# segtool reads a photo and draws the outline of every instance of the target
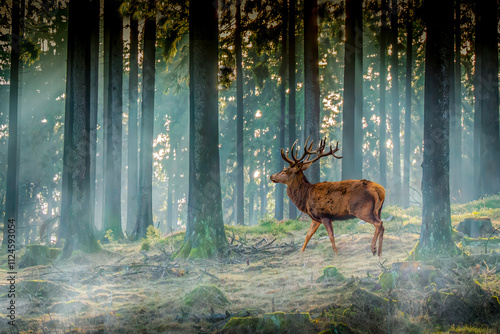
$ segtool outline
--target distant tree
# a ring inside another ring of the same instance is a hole
[[[222,212],[219,159],[218,97],[217,87],[218,83],[218,27],[217,2],[212,2],[201,0],[191,0],[189,7],[189,56],[190,86],[189,177],[188,216],[184,243],[175,256],[194,258],[203,258],[217,255],[227,244],[224,228]]]
[[[412,5],[412,0],[408,0],[408,4],[406,20],[406,33],[407,37],[406,52],[406,75],[405,82],[406,80],[405,97],[405,118],[404,142],[403,175],[403,181],[402,204],[403,207],[409,207],[410,179],[410,165],[411,167],[410,157],[412,144],[411,143],[411,122],[412,90],[412,76],[413,54],[413,21],[411,17]]]
[[[305,138],[310,137],[310,139],[316,143],[319,143],[320,131],[320,99],[319,76],[318,41],[318,5],[317,0],[304,1],[304,124]],[[318,183],[320,180],[320,164],[314,164],[305,172],[311,183]]]
[[[282,14],[281,37],[281,62],[279,70],[280,80],[280,86],[279,90],[280,98],[280,111],[278,128],[279,148],[274,151],[279,152],[281,148],[285,148],[285,133],[286,111],[286,83],[288,59],[287,39],[288,9],[287,0],[282,0]],[[278,220],[283,220],[284,204],[284,191],[285,187],[284,184],[275,184],[275,218]],[[274,158],[277,163],[277,170],[279,171],[284,168],[284,162],[278,152]]]
[[[413,259],[420,259],[433,258],[440,256],[456,255],[459,251],[452,239],[452,231],[450,209],[449,178],[449,118],[451,74],[453,70],[453,0],[444,0],[437,2],[430,0],[424,0],[425,21],[427,28],[425,77],[424,120],[424,146],[422,192],[423,197],[422,218],[422,225],[419,241],[409,257]]]
[[[386,107],[387,71],[386,57],[387,51],[386,41],[387,39],[387,0],[381,0],[381,20],[380,43],[380,100],[379,104],[380,122],[380,130],[379,144],[380,156],[379,160],[380,170],[380,184],[385,187],[387,184],[387,160],[386,137],[387,118],[386,111]]]
[[[498,75],[499,71],[498,56],[498,4],[496,0],[478,0],[476,3],[477,8],[476,13],[478,27],[476,31],[480,36],[479,50],[476,51],[476,59],[480,59],[479,80],[480,90],[479,101],[475,102],[480,105],[480,174],[480,179],[481,195],[488,195],[500,193],[500,168],[497,167],[500,160],[499,108],[499,96]]]
[[[345,47],[344,88],[343,121],[342,150],[343,154],[342,165],[342,179],[362,179],[362,116],[363,112],[362,71],[363,38],[362,31],[362,0],[346,0],[346,7],[345,31],[346,36]]]
[[[236,95],[237,110],[236,147],[237,151],[236,188],[236,223],[244,226],[244,154],[243,130],[244,118],[244,109],[243,98],[244,94],[243,89],[243,76],[242,43],[242,33],[241,10],[241,0],[236,0],[236,15],[235,19],[236,27],[234,45],[235,45],[236,67]]]
[[[127,203],[127,225],[126,230],[129,235],[133,232],[137,221],[137,210],[138,200],[137,196],[138,190],[138,144],[139,140],[138,133],[138,49],[138,21],[133,14],[130,17],[130,55],[129,60],[130,64],[129,77],[129,88],[128,101],[129,105],[128,140],[128,154],[127,158],[128,162]]]
[[[77,249],[87,252],[93,252],[100,249],[93,231],[93,220],[91,215],[90,204],[91,185],[90,180],[90,164],[91,160],[90,151],[90,94],[91,88],[90,83],[91,71],[90,60],[91,38],[87,31],[80,28],[87,24],[87,19],[89,15],[90,0],[83,0],[70,2],[68,23],[67,100],[66,105],[63,168],[63,181],[67,186],[63,188],[62,196],[64,205],[61,209],[61,216],[60,225],[64,228],[60,236],[65,240],[63,252],[63,257],[69,257],[73,250]]]
[[[288,123],[289,145],[290,148],[297,138],[296,137],[296,72],[296,58],[295,54],[296,50],[295,34],[296,10],[296,0],[289,0],[289,16],[288,37],[289,41],[288,48],[288,72],[289,94],[289,108]],[[297,209],[295,205],[292,201],[289,201],[289,219],[296,219],[297,215]]]
[[[19,174],[19,156],[18,133],[18,116],[19,72],[21,36],[20,31],[20,5],[18,0],[12,0],[11,46],[10,81],[9,112],[9,133],[7,163],[7,177],[6,186],[4,226],[3,233],[3,245],[8,245],[8,232],[9,220],[13,219],[18,223]]]
[[[115,237],[119,238],[123,237],[121,221],[121,172],[122,150],[122,87],[123,65],[123,27],[122,18],[119,9],[121,1],[117,0],[109,0],[104,2],[104,83],[105,90],[104,105],[104,160],[104,184],[103,231],[112,230]]]
[[[143,71],[142,96],[141,137],[140,144],[138,205],[137,220],[134,232],[135,239],[145,238],[147,233],[147,227],[153,224],[152,203],[153,165],[153,141],[154,119],[155,68],[155,52],[156,30],[156,14],[154,11],[146,16],[144,27],[144,48]]]
[[[392,187],[393,199],[395,204],[400,204],[401,188],[401,173],[400,140],[400,120],[399,97],[399,80],[398,29],[398,7],[397,0],[392,0],[391,13],[391,42],[392,46],[391,65],[391,82],[392,108],[391,123],[392,133],[393,155],[393,173]]]

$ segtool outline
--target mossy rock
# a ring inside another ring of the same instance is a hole
[[[64,314],[71,315],[82,312],[87,311],[90,307],[88,304],[80,301],[70,301],[68,302],[60,302],[56,303],[49,308],[49,312],[52,313]]]
[[[341,274],[335,266],[327,266],[323,268],[323,275],[320,276],[316,281],[317,283],[326,281],[327,282],[345,282],[346,278]]]
[[[49,247],[45,245],[30,245],[26,247],[26,251],[24,255],[21,259],[19,263],[19,268],[23,268],[40,265],[45,265],[49,264],[49,258],[51,260]]]
[[[225,296],[223,292],[215,285],[205,285],[203,284],[196,287],[184,297],[185,305],[191,308],[198,309],[219,309],[229,304],[229,300]]]
[[[257,317],[256,316],[248,317],[233,317],[223,328],[222,332],[227,334],[234,333],[242,334],[247,333],[279,333],[296,333],[300,334],[309,333],[316,333],[317,331],[311,320],[309,313],[293,313],[275,312],[273,313],[267,313]]]
[[[49,255],[50,259],[56,260],[55,259],[61,254],[62,250],[62,248],[49,248]]]

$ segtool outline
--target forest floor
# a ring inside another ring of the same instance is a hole
[[[322,226],[309,243],[304,254],[300,251],[310,220],[279,222],[267,220],[254,227],[226,227],[233,254],[217,260],[203,261],[172,260],[169,255],[179,246],[183,236],[182,232],[169,237],[148,239],[140,243],[114,242],[104,245],[101,253],[90,255],[77,252],[67,261],[52,261],[49,265],[29,267],[19,270],[16,282],[16,330],[7,324],[8,286],[5,279],[1,278],[0,294],[1,321],[0,333],[182,333],[218,333],[232,316],[260,315],[278,311],[289,313],[308,312],[313,323],[306,332],[316,333],[325,330],[346,334],[348,329],[338,325],[344,322],[353,332],[394,333],[446,332],[453,333],[498,333],[499,318],[492,302],[500,291],[500,268],[497,255],[493,262],[477,256],[472,260],[449,259],[446,265],[432,263],[440,270],[438,276],[449,277],[440,291],[433,282],[427,286],[395,284],[389,289],[378,275],[390,271],[392,263],[404,261],[418,240],[420,228],[419,208],[402,209],[392,206],[383,210],[386,228],[382,258],[371,255],[370,244],[374,230],[372,225],[355,220],[333,223],[339,255],[334,255],[325,230]],[[453,225],[467,217],[490,217],[495,228],[500,226],[500,195],[487,200],[454,207]],[[382,309],[361,309],[353,297],[361,288],[388,302],[389,314]],[[203,284],[214,285],[224,294],[204,303],[190,304],[187,297],[192,290]],[[454,300],[449,296],[460,296],[459,300],[473,300],[477,307],[466,312],[476,314],[475,318],[451,320],[449,312],[459,316],[451,304],[448,309],[446,300]],[[345,279],[333,278],[320,281],[326,266],[335,266]],[[481,254],[484,249],[470,244],[462,249],[469,254]],[[438,302],[439,312],[431,302],[432,290],[445,297]],[[3,253],[0,265],[1,277],[7,277],[6,257]],[[500,250],[497,243],[487,250],[491,257]],[[470,294],[471,283],[478,292],[473,299]],[[296,327],[297,331],[288,329],[282,332],[298,333],[305,331]],[[397,306],[389,306],[392,299],[398,299]]]

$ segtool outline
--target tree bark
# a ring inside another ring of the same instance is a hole
[[[452,101],[450,105],[450,190],[451,198],[458,202],[461,196],[461,186],[462,180],[460,179],[461,169],[461,133],[462,129],[461,122],[461,88],[460,47],[461,42],[460,33],[460,0],[455,0],[455,18],[454,22],[455,32],[455,51],[454,55],[455,61],[455,68],[451,75],[452,77],[452,84],[450,88],[450,97]]]
[[[281,148],[285,148],[285,133],[286,111],[286,79],[287,73],[286,69],[288,64],[287,43],[288,8],[287,4],[287,0],[283,0],[282,6],[281,53],[280,78],[280,101],[279,132],[278,136],[279,140],[279,147],[275,151],[276,153],[277,171],[281,171],[284,167],[284,162],[279,153]],[[284,204],[284,191],[285,187],[284,184],[275,184],[275,219],[279,221],[283,220]]]
[[[296,137],[296,76],[295,72],[296,68],[295,50],[296,46],[295,39],[296,4],[296,0],[289,0],[289,17],[288,24],[289,22],[288,33],[289,39],[288,56],[289,60],[288,65],[289,93],[289,113],[288,117],[289,145],[291,147],[297,138]],[[295,205],[292,201],[289,201],[289,219],[297,219],[297,209]]]
[[[90,121],[90,214],[92,226],[95,230],[95,214],[96,192],[96,175],[97,141],[97,128],[98,106],[98,96],[99,92],[98,88],[99,76],[99,46],[100,0],[90,0],[89,20],[90,48]]]
[[[317,144],[320,140],[320,99],[319,76],[318,41],[318,7],[317,0],[304,1],[304,114],[304,124],[305,138],[309,138]],[[305,173],[311,183],[318,183],[320,180],[320,162],[312,165]]]
[[[228,243],[225,235],[222,212],[219,153],[218,102],[217,82],[218,78],[218,27],[217,2],[209,2],[202,0],[191,0],[189,7],[189,36],[190,46],[189,50],[190,66],[190,109],[189,178],[188,217],[184,243],[178,251],[176,256],[192,258],[203,258],[215,256],[226,247]]]
[[[461,0],[455,0],[455,59],[454,82],[454,106],[450,120],[450,153],[451,157],[450,162],[450,183],[452,197],[457,201],[461,202],[464,198],[463,190],[462,167],[463,162],[462,159],[462,103],[461,80]]]
[[[137,218],[134,233],[135,238],[141,239],[146,237],[148,226],[153,225],[152,206],[153,158],[154,107],[155,81],[155,53],[156,31],[156,14],[151,14],[146,17],[144,27],[144,48],[143,71],[142,94],[142,106],[140,151],[139,156],[139,192]]]
[[[449,93],[451,84],[450,75],[453,69],[453,0],[443,0],[439,2],[424,0],[424,7],[427,31],[425,80],[424,117],[424,146],[422,192],[423,197],[422,222],[420,237],[417,245],[410,255],[410,259],[428,259],[443,256],[457,255],[459,251],[452,239],[452,233],[450,210],[449,179],[449,111],[451,103]]]
[[[386,100],[387,78],[387,69],[386,58],[387,48],[386,44],[387,36],[387,0],[382,0],[381,5],[381,22],[380,45],[380,121],[380,137],[379,142],[380,156],[379,160],[380,168],[380,179],[379,181],[382,186],[386,187],[387,183],[387,160],[386,137],[387,120],[386,111]]]
[[[413,45],[413,22],[411,18],[412,4],[412,0],[408,0],[408,9],[406,24],[407,37],[406,54],[406,66],[405,109],[404,151],[403,184],[402,204],[405,208],[409,207],[410,180],[411,154],[411,123],[412,91],[412,86],[411,88],[412,81]]]
[[[120,1],[116,0],[104,1],[104,24],[105,34],[104,38],[105,50],[105,70],[104,129],[105,160],[104,177],[104,200],[103,231],[112,230],[115,238],[123,238],[121,219],[121,172],[122,150],[122,86],[123,64],[123,29],[122,18],[119,9]]]
[[[346,20],[345,27],[346,31],[345,54],[344,83],[343,133],[342,137],[343,143],[342,176],[342,180],[353,179],[362,179],[362,105],[363,101],[362,92],[362,62],[363,46],[362,23],[362,0],[346,0]]]
[[[391,90],[392,100],[392,115],[391,119],[393,152],[393,176],[392,187],[393,199],[395,204],[400,204],[401,202],[400,198],[401,194],[401,177],[400,144],[400,120],[399,116],[400,112],[399,105],[399,68],[398,45],[398,11],[397,0],[392,0],[391,13],[391,42],[392,46],[391,67],[391,80],[392,86]]]
[[[69,257],[73,250],[77,249],[87,252],[93,252],[100,249],[94,236],[90,206],[91,185],[90,180],[90,166],[91,162],[90,149],[90,104],[91,52],[90,35],[82,27],[87,24],[90,4],[89,0],[84,0],[77,2],[71,2],[69,6],[68,31],[68,61],[67,98],[70,103],[66,103],[63,167],[63,177],[67,178],[66,183],[67,187],[63,189],[62,196],[66,205],[61,208],[61,225],[65,226],[63,257]]]
[[[19,68],[20,54],[19,52],[21,40],[20,29],[20,6],[18,0],[12,0],[12,7],[11,57],[10,78],[9,115],[9,134],[7,160],[7,175],[6,188],[5,211],[3,235],[3,240],[2,244],[6,246],[9,240],[8,235],[9,226],[12,221],[17,225],[18,221],[19,187],[19,169],[18,118],[18,105],[19,83]]]
[[[129,107],[128,140],[128,168],[127,215],[127,225],[126,230],[129,236],[133,233],[137,219],[137,212],[138,200],[137,196],[138,190],[138,132],[138,32],[138,21],[131,14],[130,19],[130,52],[129,91],[128,97]]]
[[[481,88],[479,97],[481,106],[481,115],[480,126],[481,130],[480,141],[480,183],[482,196],[496,194],[500,192],[500,169],[498,165],[500,161],[499,109],[499,97],[498,74],[499,70],[498,59],[498,5],[496,0],[482,0],[477,2],[477,14],[479,29],[481,35],[480,54],[476,54],[476,57],[481,59],[480,64],[481,67],[479,75]]]
[[[237,94],[236,98],[237,106],[237,138],[236,142],[237,156],[236,179],[236,202],[237,212],[236,223],[240,225],[245,225],[244,216],[244,152],[243,129],[244,118],[243,91],[242,40],[241,15],[241,0],[236,0],[236,7],[235,52],[236,56],[236,74]]]

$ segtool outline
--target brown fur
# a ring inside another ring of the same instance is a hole
[[[337,253],[331,220],[343,220],[356,217],[374,225],[375,231],[371,246],[372,253],[376,253],[376,241],[379,239],[378,256],[381,256],[384,230],[383,223],[380,216],[385,196],[385,189],[379,184],[366,180],[346,180],[338,182],[326,182],[311,184],[302,172],[309,166],[300,164],[294,167],[287,167],[281,172],[270,176],[273,182],[283,183],[287,185],[287,194],[299,210],[309,215],[312,221],[302,249],[303,252],[308,242],[322,223],[327,230],[334,252]]]

